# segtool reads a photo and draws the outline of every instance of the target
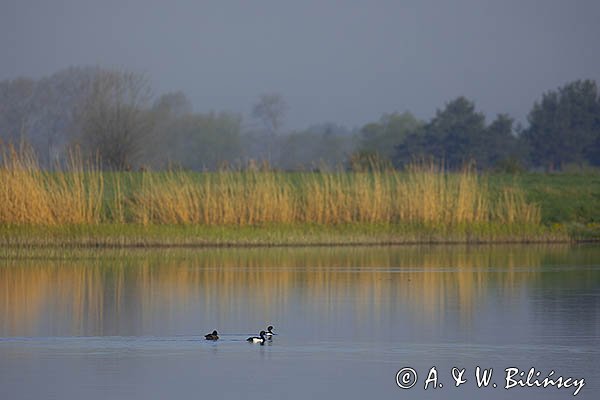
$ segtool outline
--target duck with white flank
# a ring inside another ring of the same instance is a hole
[[[264,331],[262,331],[258,334],[261,336],[257,337],[250,337],[246,340],[249,342],[254,343],[258,343],[262,345],[264,344],[265,340],[265,336],[266,332]]]
[[[218,334],[218,333],[215,329],[212,333],[205,335],[205,339],[207,340],[211,340],[215,341],[219,339]]]
[[[268,340],[272,340],[272,339],[275,334],[272,330],[273,330],[273,326],[268,326],[266,331],[265,336]]]

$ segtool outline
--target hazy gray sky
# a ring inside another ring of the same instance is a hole
[[[199,0],[0,0],[0,80],[19,76],[42,77],[68,66],[95,65],[125,68],[147,73],[158,93],[181,90],[188,95],[197,111],[226,110],[248,114],[258,95],[265,92],[280,92],[290,105],[286,128],[302,128],[312,123],[331,121],[353,127],[375,120],[384,112],[409,110],[421,118],[429,118],[448,101],[460,95],[468,96],[490,120],[496,113],[506,112],[523,121],[534,101],[544,92],[579,78],[600,79],[600,0],[541,0],[367,1]]]

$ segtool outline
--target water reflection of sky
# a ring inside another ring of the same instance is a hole
[[[78,376],[80,393],[86,393],[82,382],[113,388],[106,393],[95,391],[95,399],[108,393],[114,397],[157,397],[161,390],[140,389],[135,383],[170,375],[174,391],[194,387],[194,378],[178,368],[197,366],[205,373],[203,383],[213,395],[232,382],[224,378],[229,371],[258,365],[280,379],[271,393],[287,394],[285,385],[294,385],[294,376],[312,377],[313,383],[294,392],[299,396],[322,395],[331,380],[338,382],[336,394],[354,398],[385,385],[383,393],[400,395],[388,379],[402,363],[425,369],[434,364],[449,370],[457,361],[467,366],[485,362],[499,369],[514,363],[524,368],[533,365],[558,367],[600,378],[597,364],[600,327],[600,246],[509,246],[468,247],[452,246],[426,247],[289,248],[225,250],[77,251],[66,254],[46,255],[41,251],[19,258],[7,250],[0,263],[0,370],[4,375],[0,382],[13,396],[20,370],[26,370],[32,380],[48,373],[44,367]],[[246,345],[244,339],[270,323],[279,334],[272,345],[257,349]],[[198,337],[217,328],[222,335],[219,343],[204,343]],[[245,378],[238,383],[268,398],[270,394]],[[57,372],[47,385],[69,379]],[[228,394],[242,393],[242,386],[228,385]],[[448,397],[472,396],[475,392],[455,392]],[[539,398],[547,398],[550,392],[538,392]],[[340,382],[355,382],[343,389]]]
[[[269,249],[127,252],[76,252],[66,257],[47,259],[41,256],[25,258],[8,257],[0,263],[0,335],[5,336],[98,336],[107,335],[128,336],[194,334],[216,327],[225,332],[253,331],[270,321],[292,334],[366,338],[388,341],[401,340],[434,340],[439,338],[477,342],[479,338],[491,335],[502,341],[518,337],[533,337],[540,323],[557,333],[567,334],[561,330],[583,319],[598,321],[598,284],[600,280],[600,249],[593,247],[543,246],[501,246],[463,247],[425,247]],[[594,335],[597,324],[583,324],[580,328]]]

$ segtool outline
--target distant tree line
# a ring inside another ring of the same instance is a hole
[[[69,147],[76,145],[101,161],[103,168],[116,170],[144,168],[162,169],[172,167],[196,170],[212,170],[226,166],[242,167],[251,160],[264,161],[272,167],[287,170],[303,170],[346,167],[356,169],[370,168],[374,165],[402,168],[414,160],[433,157],[452,169],[459,169],[466,163],[475,163],[478,168],[511,171],[529,169],[562,170],[566,165],[600,166],[600,97],[595,80],[578,80],[543,94],[528,113],[528,127],[517,126],[508,114],[499,114],[490,123],[471,101],[462,96],[450,101],[428,121],[421,121],[409,112],[385,114],[377,121],[354,130],[330,123],[315,125],[301,131],[285,132],[284,127],[288,108],[282,96],[276,93],[262,94],[252,108],[253,121],[244,121],[241,115],[229,112],[196,113],[184,93],[176,92],[154,96],[150,82],[142,75],[133,72],[95,67],[72,67],[38,80],[26,78],[0,81],[0,139],[4,142],[27,142],[35,149],[43,166],[52,167],[63,160]]]
[[[346,158],[355,148],[356,134],[334,124],[316,125],[304,131],[287,133],[281,132],[287,109],[281,94],[261,94],[252,110],[257,124],[244,128],[241,115],[229,112],[195,113],[188,98],[181,91],[154,96],[150,83],[143,75],[127,71],[94,67],[72,67],[38,80],[23,78],[0,81],[0,139],[7,144],[25,142],[35,150],[43,167],[51,168],[64,160],[70,147],[78,146],[92,157],[98,157],[105,169],[123,170],[145,168],[159,169],[176,168],[195,170],[214,170],[225,166],[242,167],[251,160],[264,161],[273,168],[291,169],[306,169],[319,168],[325,165],[332,168],[343,164]]]
[[[444,161],[449,168],[457,168],[469,161],[475,161],[480,168],[498,168],[503,169],[526,168],[544,168],[548,170],[560,170],[569,164],[600,166],[600,99],[596,82],[588,80],[583,81],[579,80],[544,94],[541,101],[535,103],[528,116],[529,126],[524,129],[514,126],[514,121],[507,114],[500,114],[487,126],[484,115],[476,111],[474,103],[462,97],[449,102],[443,110],[438,110],[435,116],[419,129],[413,129],[409,135],[402,131],[397,134],[398,140],[392,158],[395,165],[402,166],[415,157],[431,156]],[[363,138],[367,134],[363,131]]]
[[[479,168],[488,169],[523,159],[522,149],[513,128],[513,121],[507,114],[500,114],[490,124],[486,124],[484,113],[476,112],[474,103],[463,97],[460,97],[447,103],[444,109],[437,111],[435,116],[429,121],[412,130],[408,134],[404,133],[402,139],[395,145],[392,160],[396,166],[402,167],[416,158],[433,158],[443,161],[448,168],[453,169],[461,168],[465,163],[474,162]]]

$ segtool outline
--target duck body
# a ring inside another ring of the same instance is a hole
[[[247,340],[248,342],[253,343],[264,344],[265,340],[266,340],[265,337],[266,332],[265,331],[261,331],[259,335],[259,337],[253,336],[255,337],[249,337]]]
[[[205,339],[215,341],[219,339],[218,334],[218,333],[215,329],[212,333],[205,335]]]

